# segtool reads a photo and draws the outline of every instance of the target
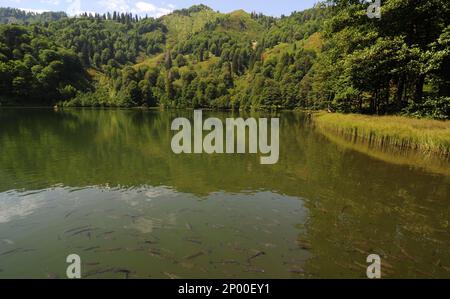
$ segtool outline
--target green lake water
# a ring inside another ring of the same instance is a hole
[[[352,146],[348,147],[315,130],[304,113],[284,112],[276,115],[203,112],[205,117],[280,117],[280,159],[276,165],[260,165],[259,154],[228,154],[220,155],[192,154],[174,155],[169,144],[174,133],[170,130],[171,120],[181,116],[192,118],[193,111],[94,110],[4,109],[0,111],[0,278],[65,278],[67,265],[66,256],[75,253],[82,259],[82,278],[366,278],[367,255],[378,254],[382,260],[382,278],[450,278],[450,207],[448,162],[441,162],[437,171],[423,163],[396,163],[376,158]]]

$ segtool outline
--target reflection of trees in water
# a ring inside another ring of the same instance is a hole
[[[309,248],[313,255],[306,267],[309,272],[319,275],[347,276],[359,273],[364,276],[365,257],[370,253],[379,253],[385,261],[384,271],[393,275],[425,276],[430,275],[442,276],[449,275],[442,265],[450,264],[448,219],[449,213],[448,192],[449,178],[400,165],[390,164],[330,142],[323,136],[312,131],[303,113],[284,113],[280,114],[280,161],[274,165],[260,165],[258,155],[174,155],[170,148],[171,133],[170,126],[172,119],[182,116],[192,118],[192,111],[89,110],[36,111],[35,110],[0,110],[0,190],[21,189],[40,189],[61,183],[67,186],[109,185],[114,186],[167,185],[179,191],[203,196],[213,192],[222,191],[235,193],[265,189],[281,194],[304,198],[306,208],[311,212],[307,223],[300,225],[306,229],[299,237],[298,247]],[[210,116],[222,118],[240,116],[235,114],[204,112],[204,119]],[[266,116],[262,113],[242,116]]]

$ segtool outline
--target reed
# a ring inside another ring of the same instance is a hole
[[[374,116],[320,112],[313,115],[314,124],[318,128],[341,135],[355,142],[362,142],[367,143],[371,146],[385,147],[389,146],[394,147],[400,150],[412,150],[439,155],[446,159],[450,158],[450,122],[425,119],[417,119],[399,116]]]

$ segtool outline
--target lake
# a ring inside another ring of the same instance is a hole
[[[278,164],[260,165],[260,155],[250,154],[215,155],[199,154],[175,155],[170,148],[173,133],[170,129],[172,120],[180,116],[192,118],[193,111],[167,111],[76,109],[54,111],[50,109],[1,109],[0,114],[0,278],[66,278],[67,255],[78,254],[82,262],[82,278],[366,278],[367,255],[378,254],[382,260],[382,278],[450,278],[450,178],[448,161],[440,161],[436,167],[428,167],[426,160],[416,163],[406,157],[386,159],[359,149],[358,145],[339,142],[315,129],[306,113],[284,112],[276,114],[280,119],[280,154]],[[276,115],[204,112],[204,117],[271,117]]]

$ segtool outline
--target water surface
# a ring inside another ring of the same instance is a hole
[[[75,253],[81,256],[83,278],[257,278],[366,277],[366,257],[373,253],[381,255],[383,277],[450,277],[450,217],[449,176],[443,171],[401,163],[390,163],[333,141],[314,129],[304,114],[287,112],[274,115],[259,114],[251,115],[205,112],[203,117],[280,117],[280,159],[276,165],[260,165],[260,155],[174,155],[170,149],[172,119],[181,116],[192,117],[192,112],[173,111],[169,112],[130,110],[86,110],[2,109],[0,116],[0,278],[65,278],[67,255]],[[447,161],[439,169],[449,169]]]

